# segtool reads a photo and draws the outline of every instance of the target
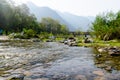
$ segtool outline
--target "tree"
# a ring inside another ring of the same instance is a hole
[[[108,12],[107,14],[103,15],[99,15],[97,16],[95,21],[93,23],[92,30],[94,34],[95,34],[97,38],[104,40],[119,39],[120,39],[120,31],[119,33],[120,29],[120,22],[119,24],[120,20],[120,12],[119,12],[115,14],[112,12]]]
[[[42,27],[42,31],[45,32],[51,33],[55,34],[66,33],[68,32],[68,28],[64,25],[60,24],[59,21],[53,19],[48,17],[49,18],[43,18],[41,21],[40,26]]]

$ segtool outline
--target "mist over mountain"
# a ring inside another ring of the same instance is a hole
[[[58,12],[59,15],[65,20],[69,23],[71,24],[69,25],[72,25],[76,30],[85,31],[89,30],[89,29],[91,25],[94,20],[94,17],[90,16],[92,17],[87,17],[74,15],[69,13],[62,13]]]
[[[48,7],[41,7],[37,6],[31,2],[28,2],[27,5],[30,10],[30,12],[34,14],[37,18],[38,22],[39,21],[43,18],[46,17],[50,17],[56,20],[60,21],[61,24],[65,24],[69,29],[70,31],[74,31],[78,30],[83,31],[87,31],[90,27],[92,21],[93,23],[94,17],[90,16],[89,17],[79,16],[68,13],[62,13],[58,11],[56,11]]]

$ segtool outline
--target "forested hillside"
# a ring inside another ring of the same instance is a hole
[[[42,22],[38,22],[35,16],[29,12],[29,8],[24,4],[23,4],[16,6],[12,4],[12,2],[5,0],[1,0],[0,3],[0,30],[1,34],[19,33],[25,34],[28,38],[28,36],[31,37],[37,36],[37,35],[46,32],[44,33],[60,34],[64,34],[68,32],[69,31],[65,25],[59,23],[59,21],[53,19],[48,17],[46,18],[44,18],[40,21]]]

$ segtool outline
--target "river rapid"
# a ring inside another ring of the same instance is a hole
[[[107,57],[103,57],[104,59],[104,64],[100,64],[100,60],[102,60],[98,58],[101,58],[93,48],[81,47],[70,47],[61,43],[55,42],[40,42],[20,41],[14,41],[8,42],[10,41],[6,42],[0,42],[0,80],[120,80],[120,73],[119,68],[113,68],[115,66],[117,65],[120,66],[118,61],[118,63],[118,64],[112,62],[116,62],[115,61],[111,60],[109,60],[105,61]],[[110,64],[106,67],[102,65],[108,64]],[[117,61],[120,59],[116,57],[116,61]],[[112,68],[111,63],[113,64],[113,66]]]

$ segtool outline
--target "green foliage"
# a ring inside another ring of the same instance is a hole
[[[36,33],[34,30],[30,29],[26,30],[28,29],[24,29],[23,32],[19,33],[13,33],[8,36],[11,38],[17,38],[24,39],[28,39],[32,38],[37,37],[36,34]]]
[[[25,28],[23,31],[23,36],[24,34],[25,38],[31,38],[35,37],[36,33],[34,30],[30,29],[26,30]]]
[[[1,0],[0,3],[0,30],[3,30],[2,34],[7,34],[14,33],[14,37],[17,38],[31,38],[36,37],[40,34],[39,38],[49,38],[50,34],[49,36],[50,32],[52,35],[63,34],[68,34],[69,30],[68,29],[65,25],[58,23],[60,22],[51,18],[43,18],[40,23],[37,21],[36,17],[32,14],[30,14],[29,9],[25,4],[23,4],[16,6],[13,4],[12,5],[12,1],[8,2],[8,0]]]
[[[41,32],[41,35],[40,33],[39,38],[43,40],[44,39],[48,39],[49,37],[49,33],[45,32]]]
[[[42,19],[40,24],[41,30],[41,31],[50,33],[55,34],[62,34],[60,33],[64,34],[67,34],[69,30],[67,28],[65,25],[61,25],[59,22],[59,21],[53,19],[48,17],[49,18],[44,18]]]
[[[38,29],[39,25],[34,15],[30,14],[29,9],[25,4],[19,5],[20,6],[15,6],[15,5],[9,2],[7,1],[9,0],[1,0],[0,3],[0,29],[4,30],[6,34],[14,32],[22,32],[23,28],[36,30],[36,31],[40,29]]]
[[[96,17],[96,19],[93,24],[92,28],[91,28],[93,33],[95,33],[93,34],[97,36],[96,37],[102,40],[107,40],[116,39],[120,39],[120,10],[119,12],[115,14],[112,12],[108,12],[107,14],[99,15]]]

